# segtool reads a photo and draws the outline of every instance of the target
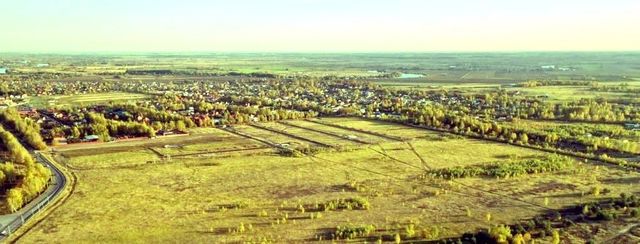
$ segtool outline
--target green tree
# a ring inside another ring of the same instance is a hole
[[[81,136],[80,130],[75,126],[74,125],[71,129],[71,137],[76,138],[80,138]]]
[[[559,244],[560,242],[560,235],[558,231],[559,230],[553,230],[552,235],[552,243],[555,244]]]
[[[180,131],[181,132],[187,132],[187,128],[185,122],[181,120],[180,120],[176,122],[175,125],[176,130]]]
[[[11,212],[15,212],[20,209],[23,205],[24,201],[22,191],[18,188],[12,188],[14,189],[10,189],[6,197],[5,201]]]

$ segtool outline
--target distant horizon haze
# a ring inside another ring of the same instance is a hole
[[[354,0],[350,1],[328,0],[282,0],[264,1],[252,0],[224,1],[186,0],[180,1],[158,0],[125,1],[69,0],[51,1],[37,0],[5,1],[0,19],[3,24],[0,53],[218,53],[439,53],[494,52],[601,52],[640,51],[640,1],[626,0],[601,1],[591,0],[577,0],[555,1],[548,0],[528,1],[488,0],[484,1],[459,0],[455,1],[383,0]]]

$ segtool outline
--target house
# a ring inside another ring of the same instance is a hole
[[[8,73],[8,69],[6,68],[4,68],[0,67],[0,74],[7,74]]]
[[[640,123],[626,123],[625,125],[625,129],[635,131],[640,131]]]
[[[156,135],[164,136],[169,135],[173,135],[176,133],[173,131],[160,130],[156,132]]]
[[[40,63],[35,65],[37,66],[35,67],[40,68],[49,67],[49,64],[47,63]]]
[[[86,135],[83,141],[90,142],[97,141],[101,138],[97,135]]]
[[[290,148],[291,146],[290,144],[286,143],[282,143],[280,144],[276,144],[277,147],[286,148]]]
[[[54,144],[61,145],[68,144],[68,142],[67,138],[61,137],[55,137],[53,138],[52,139],[52,144],[53,144],[56,145]]]
[[[556,66],[554,65],[543,65],[542,64],[541,69],[546,70],[552,70],[556,68]]]
[[[344,137],[350,140],[354,140],[359,138],[358,137],[354,135],[347,135]]]

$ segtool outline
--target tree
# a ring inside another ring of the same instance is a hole
[[[15,171],[15,167],[13,163],[9,162],[2,164],[0,164],[0,172],[2,172],[6,179],[6,181],[11,182],[15,181],[16,174]]]
[[[176,122],[175,125],[176,130],[180,131],[181,132],[187,132],[187,129],[184,121],[180,120]]]
[[[515,235],[512,239],[511,243],[514,244],[525,244],[525,242],[524,238],[522,234],[519,233]]]
[[[510,135],[509,140],[512,142],[516,141],[518,137],[518,134],[514,132],[513,131]]]
[[[20,209],[23,205],[23,196],[22,191],[18,188],[14,188],[10,190],[9,191],[6,197],[6,203],[9,208],[11,212],[15,212]]]
[[[509,226],[502,225],[498,225],[490,229],[489,233],[494,240],[498,243],[508,243],[507,240],[512,237],[511,230]]]
[[[4,185],[4,184],[7,179],[7,178],[3,171],[0,170],[0,187]]]
[[[80,138],[81,136],[80,130],[75,126],[74,125],[71,129],[71,137],[76,138]]]
[[[523,132],[520,135],[520,139],[519,139],[522,144],[528,144],[529,140],[529,138],[527,134]]]
[[[395,243],[399,244],[400,243],[402,242],[401,237],[399,233],[396,233],[394,237]]]
[[[559,244],[560,242],[560,235],[558,231],[559,230],[553,230],[552,235],[552,243],[555,244]]]
[[[6,126],[14,130],[19,137],[20,137],[28,144],[33,148],[41,150],[46,148],[46,145],[43,140],[40,134],[40,129],[39,125],[29,118],[23,119],[20,115],[15,109],[11,108],[11,109],[0,110],[0,122]]]

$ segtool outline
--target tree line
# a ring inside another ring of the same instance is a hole
[[[423,126],[434,129],[443,130],[459,134],[468,135],[491,139],[516,144],[556,149],[584,154],[597,154],[602,159],[618,164],[628,164],[622,160],[615,160],[607,156],[613,154],[634,155],[637,151],[632,142],[608,143],[600,139],[584,139],[567,136],[562,136],[556,133],[520,128],[515,128],[499,124],[494,121],[488,121],[472,116],[467,115],[463,112],[449,110],[441,105],[422,105],[403,110],[401,114],[397,116],[382,116],[379,119],[415,125]]]
[[[154,137],[156,132],[153,128],[147,125],[142,123],[130,122],[125,122],[113,120],[109,120],[105,118],[103,114],[95,113],[88,113],[87,116],[89,123],[85,128],[85,134],[89,133],[98,136],[100,141],[110,141],[111,137],[128,136],[141,136]]]
[[[21,207],[36,197],[41,192],[45,189],[51,176],[51,171],[41,164],[36,163],[34,159],[28,151],[19,142],[14,135],[7,131],[0,125],[0,144],[7,153],[7,159],[11,162],[6,162],[0,165],[0,182],[1,190],[6,193],[5,202],[11,212],[15,212]]]
[[[40,126],[34,121],[28,118],[25,119],[24,120],[16,110],[12,108],[7,108],[9,109],[0,110],[0,122],[5,126],[10,129],[15,131],[27,144],[35,149],[41,150],[46,149],[46,144],[40,134]]]
[[[522,82],[518,84],[520,86],[529,88],[543,86],[593,86],[598,84],[597,82],[593,81],[588,81],[568,80],[529,80],[531,81]]]
[[[437,177],[448,179],[464,178],[481,176],[499,178],[504,178],[520,176],[528,174],[552,172],[568,169],[572,167],[572,161],[569,157],[556,155],[551,155],[540,159],[540,158],[516,160],[512,160],[505,162],[497,162],[481,165],[459,166],[439,169],[429,170],[427,174]]]

